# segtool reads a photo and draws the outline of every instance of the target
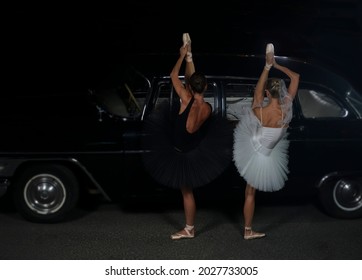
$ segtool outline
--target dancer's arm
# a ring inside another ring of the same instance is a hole
[[[195,72],[195,67],[192,56],[191,47],[191,42],[186,45],[187,51],[186,57],[185,78],[185,82],[188,86],[191,75]]]
[[[298,88],[299,84],[300,75],[297,73],[284,66],[279,65],[278,63],[274,61],[273,66],[275,68],[281,71],[287,75],[290,79],[290,83],[288,89],[288,93],[291,98],[294,99],[294,98],[297,93]]]
[[[264,67],[262,72],[257,83],[255,88],[252,106],[252,108],[259,107],[260,107],[263,102],[264,98],[264,96],[265,84],[268,78],[269,72],[269,70],[268,70]]]
[[[254,108],[262,106],[265,94],[265,85],[269,75],[269,71],[275,62],[274,53],[274,47],[271,43],[267,45],[265,59],[265,65],[257,83],[255,88],[253,101],[252,108]]]
[[[182,82],[179,78],[179,72],[187,51],[187,47],[181,47],[180,50],[180,55],[170,74],[173,86],[176,92],[183,102],[189,100],[189,95]]]

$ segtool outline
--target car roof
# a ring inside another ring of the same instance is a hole
[[[207,76],[230,77],[240,77],[248,79],[257,79],[260,75],[265,62],[265,55],[233,54],[193,53],[193,58],[196,70],[202,72]],[[124,55],[113,62],[113,68],[109,69],[110,79],[107,80],[108,86],[119,82],[124,72],[131,68],[138,72],[150,82],[155,78],[168,77],[179,56],[179,53],[139,53],[137,54],[128,54]],[[336,92],[348,92],[352,87],[348,80],[322,65],[298,58],[283,56],[276,56],[276,61],[281,64],[300,74],[301,83],[309,83],[328,88]],[[272,69],[269,76],[289,79],[286,75],[279,71]],[[182,67],[180,71],[180,76],[184,75]]]

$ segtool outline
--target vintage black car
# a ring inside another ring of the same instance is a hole
[[[124,57],[110,69],[103,69],[109,73],[105,79],[83,92],[74,92],[38,94],[35,88],[28,93],[16,96],[2,97],[0,103],[0,125],[2,132],[0,139],[0,195],[11,195],[19,212],[27,219],[37,222],[54,222],[62,220],[76,206],[78,199],[87,193],[100,195],[108,201],[118,201],[125,197],[151,196],[161,192],[167,192],[167,188],[159,185],[144,171],[141,154],[150,152],[141,145],[144,135],[142,127],[144,121],[155,106],[161,102],[175,102],[177,98],[170,81],[169,74],[179,54],[147,55],[138,54]],[[290,146],[289,151],[289,178],[284,189],[277,194],[300,196],[309,193],[316,196],[326,212],[330,215],[341,218],[362,217],[362,93],[356,91],[346,79],[320,66],[293,58],[278,56],[276,60],[301,74],[301,80],[297,98],[294,102],[294,116],[289,129]],[[197,69],[207,74],[209,86],[204,98],[213,105],[214,111],[236,124],[239,118],[240,106],[250,106],[254,88],[264,63],[264,56],[193,54]],[[230,188],[242,188],[244,183],[231,162],[229,169],[215,182],[223,190]],[[270,76],[286,77],[272,69]]]

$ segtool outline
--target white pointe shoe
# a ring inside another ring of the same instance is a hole
[[[266,54],[271,53],[275,54],[274,53],[274,45],[272,43],[268,43],[270,44],[267,44],[266,50]]]
[[[268,43],[270,44],[267,44],[266,51],[266,60],[265,69],[269,71],[270,69],[273,65],[274,57],[274,45],[272,43]],[[271,59],[271,63],[268,63],[268,61],[270,61]]]

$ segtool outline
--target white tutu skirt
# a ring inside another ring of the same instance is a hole
[[[237,169],[240,174],[248,184],[261,191],[268,192],[272,192],[277,191],[283,188],[289,172],[288,167],[288,155],[289,141],[287,138],[287,134],[286,132],[268,156],[258,152],[254,148],[251,139],[256,131],[259,121],[250,109],[248,108],[250,110],[244,109],[242,116],[234,131],[233,160]]]

